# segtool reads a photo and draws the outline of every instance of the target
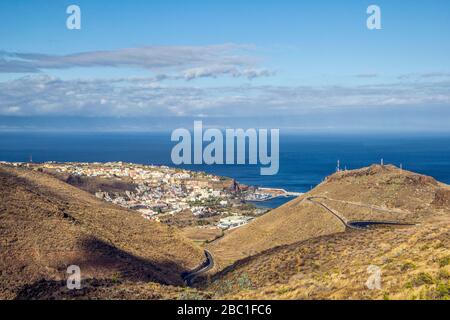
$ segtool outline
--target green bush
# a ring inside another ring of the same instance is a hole
[[[280,295],[282,295],[290,291],[291,291],[291,289],[287,287],[282,287],[278,289],[277,292]]]
[[[249,277],[247,273],[243,273],[237,280],[237,285],[238,283],[239,288],[244,290],[247,289],[251,289],[253,286],[250,278]]]
[[[439,283],[436,288],[436,298],[439,299],[449,300],[450,298],[450,283],[448,282],[446,283]]]
[[[444,300],[450,300],[450,282],[446,281],[448,282],[442,282],[438,283],[435,287],[427,291],[426,296],[427,297],[423,297],[427,299]]]
[[[197,292],[191,289],[187,288],[184,291],[179,294],[178,299],[179,300],[203,300],[203,297]]]
[[[447,257],[444,257],[440,259],[439,260],[438,262],[440,267],[444,267],[450,264],[450,256],[445,256]]]
[[[403,271],[412,270],[416,268],[416,265],[414,263],[410,262],[407,262],[401,266],[401,271]]]
[[[112,283],[116,284],[121,283],[121,273],[119,272],[117,272],[112,274],[110,279]]]
[[[416,277],[411,280],[411,285],[414,287],[418,287],[427,284],[433,284],[434,282],[434,281],[431,275],[427,273],[423,272],[420,272]]]
[[[221,296],[225,295],[231,292],[233,287],[233,282],[230,280],[226,280],[217,282],[216,281],[218,289],[217,292],[218,295]]]
[[[438,274],[439,281],[440,280],[449,280],[450,278],[450,274],[447,270],[443,269],[441,269]]]

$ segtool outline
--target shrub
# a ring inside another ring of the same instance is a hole
[[[251,281],[247,273],[243,273],[237,280],[237,285],[238,283],[239,288],[244,290],[247,289],[251,289],[253,286]]]
[[[427,291],[425,299],[429,299],[444,300],[449,300],[450,298],[450,282],[446,281],[448,282],[442,282],[438,283],[435,287]]]
[[[445,283],[443,282],[438,284],[435,291],[437,300],[438,299],[443,299],[447,300],[450,299],[450,284],[449,282]]]
[[[197,292],[191,289],[187,288],[184,291],[179,294],[178,299],[179,300],[203,300],[203,297]]]
[[[434,281],[431,275],[427,273],[423,272],[420,272],[416,277],[411,280],[411,285],[415,287],[418,287],[427,284],[433,284],[434,282]]]
[[[438,276],[439,280],[449,280],[450,278],[450,274],[447,270],[443,269],[442,269],[440,270],[439,271]]]
[[[111,275],[111,279],[110,279],[112,283],[116,284],[121,283],[121,273],[117,272]]]
[[[230,293],[232,290],[233,284],[231,280],[223,280],[225,281],[216,282],[218,287],[217,294],[220,296]]]
[[[447,257],[444,257],[438,260],[438,261],[440,267],[444,267],[450,264],[450,256],[445,256]]]
[[[416,268],[416,265],[414,263],[410,262],[407,262],[401,266],[401,271],[403,271],[412,270]]]
[[[290,288],[286,287],[282,287],[280,288],[279,288],[277,292],[279,294],[277,295],[282,295],[290,291]]]

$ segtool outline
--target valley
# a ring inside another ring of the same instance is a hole
[[[90,180],[88,188],[82,180],[80,186],[72,186],[74,179],[64,179],[39,167],[1,165],[0,169],[1,199],[0,206],[1,228],[1,297],[5,299],[47,299],[51,298],[88,299],[116,298],[121,299],[447,299],[449,295],[450,267],[450,187],[431,178],[388,165],[376,165],[356,170],[338,172],[328,177],[317,187],[280,207],[255,217],[247,224],[236,229],[218,232],[201,226],[187,226],[175,221],[170,223],[146,218],[139,211],[95,196],[98,183],[119,193],[130,186],[117,180]],[[65,285],[67,265],[80,265],[83,276],[82,290],[68,290]],[[367,280],[375,269],[381,273],[381,288],[371,289],[367,287]],[[183,214],[174,214],[171,219],[183,218]]]

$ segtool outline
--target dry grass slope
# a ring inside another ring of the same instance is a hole
[[[348,230],[344,232],[331,232],[327,235],[317,234],[302,240],[303,234],[298,234],[299,242],[293,244],[294,236],[285,238],[286,245],[272,248],[241,260],[214,275],[211,282],[206,288],[220,298],[282,299],[450,299],[450,224],[449,187],[428,177],[401,170],[391,166],[373,166],[365,169],[337,173],[306,195],[267,215],[267,223],[283,216],[283,210],[290,217],[290,223],[279,225],[265,234],[269,237],[300,228],[294,225],[294,212],[297,208],[298,223],[304,223],[309,197],[317,197],[348,220],[381,220],[412,222],[417,224],[409,227],[379,227],[366,230]],[[368,269],[370,265],[379,266],[382,272],[382,290],[370,290],[365,286],[369,276]],[[321,219],[310,224],[316,230],[321,223],[329,224],[329,219],[316,214],[309,219]],[[238,236],[248,248],[242,235],[236,231],[231,240],[223,239],[224,243],[239,243]],[[252,243],[259,249],[268,246],[270,239]],[[248,225],[248,229],[263,234],[263,230]],[[215,250],[220,253],[220,241]]]
[[[303,200],[306,198],[302,197],[274,210],[244,226],[229,233],[224,237],[213,243],[209,247],[217,261],[218,268],[223,267],[235,261],[268,249],[278,246],[292,243],[318,236],[340,232],[345,230],[344,226],[335,218],[319,207]]]
[[[429,177],[398,169],[392,166],[372,166],[364,169],[336,173],[310,192],[232,232],[210,245],[217,266],[200,291],[183,288],[180,273],[199,265],[204,259],[202,250],[183,237],[173,228],[144,220],[135,213],[98,200],[88,193],[45,174],[24,169],[0,167],[0,271],[0,298],[14,299],[83,298],[142,299],[187,298],[294,299],[450,299],[450,187]],[[347,229],[342,221],[326,210],[324,206],[332,209],[344,221],[358,221],[365,220],[409,222],[415,226],[388,226],[359,230]],[[65,288],[66,268],[72,264],[81,266],[84,286],[82,290],[69,291]],[[370,265],[380,266],[382,274],[382,290],[368,290],[366,283]]]
[[[357,170],[339,172],[331,176],[324,182],[306,194],[274,210],[245,226],[228,234],[223,238],[211,245],[210,248],[219,262],[218,267],[224,267],[235,261],[258,253],[277,246],[290,244],[311,238],[345,231],[345,226],[335,217],[321,207],[308,201],[308,197],[319,197],[321,202],[334,209],[349,221],[362,220],[391,221],[412,223],[420,221],[427,215],[434,212],[430,208],[445,205],[450,197],[450,188],[430,177],[425,176],[402,170],[392,166],[374,166]]]
[[[181,289],[169,285],[182,285],[181,273],[195,267],[203,261],[204,257],[202,250],[180,235],[175,229],[156,223],[145,220],[135,213],[101,201],[86,192],[71,186],[46,174],[23,169],[0,167],[0,271],[0,299],[27,298],[71,297],[80,298],[160,298],[176,296]],[[66,292],[64,282],[67,267],[73,264],[80,266],[85,287],[81,292]]]

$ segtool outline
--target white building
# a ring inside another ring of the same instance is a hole
[[[246,224],[251,220],[253,219],[252,217],[242,216],[229,216],[231,217],[221,218],[218,224],[218,227],[222,229],[232,229],[237,228]]]

